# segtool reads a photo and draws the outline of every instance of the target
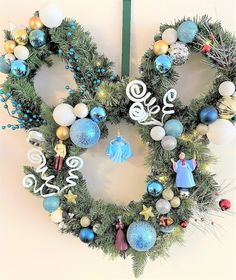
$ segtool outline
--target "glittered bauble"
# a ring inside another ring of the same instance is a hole
[[[44,198],[43,202],[43,206],[45,210],[51,213],[53,212],[59,207],[60,203],[60,198],[57,196],[52,196]]]
[[[159,214],[164,214],[162,215],[169,213],[170,209],[171,211],[171,206],[170,202],[164,199],[159,199],[156,203],[156,210],[157,210]]]
[[[16,60],[12,62],[11,67],[11,73],[17,77],[18,77],[18,78],[27,76],[29,73],[29,68],[26,62],[22,60]]]
[[[164,126],[165,131],[167,136],[179,137],[182,133],[183,131],[183,126],[181,122],[179,120],[175,119],[171,119],[167,121]]]
[[[184,44],[180,42],[176,42],[176,43],[171,45],[168,52],[170,56],[173,60],[174,65],[180,66],[180,65],[184,64],[187,60],[189,56],[189,52],[188,47]]]
[[[29,37],[30,43],[34,48],[38,48],[43,47],[46,43],[46,37],[45,33],[41,30],[34,30],[30,32]]]
[[[54,4],[47,4],[47,5],[40,9],[39,11],[39,15],[40,19],[45,26],[49,28],[55,28],[61,25],[63,19],[63,15],[62,12],[58,6]]]
[[[177,34],[180,41],[184,43],[189,43],[193,42],[194,39],[198,31],[198,28],[196,23],[192,21],[183,21],[185,22],[181,23],[177,30]]]
[[[156,180],[151,180],[153,181],[149,181],[147,184],[147,191],[151,196],[156,197],[160,195],[164,188],[164,187],[160,182]]]
[[[235,116],[236,112],[236,96],[225,96],[220,99],[217,105],[218,105],[218,109],[220,118],[227,119],[231,119]]]
[[[88,115],[89,111],[89,110],[87,105],[83,103],[81,103],[77,104],[74,108],[74,114],[79,118],[84,118]]]
[[[159,40],[155,42],[153,48],[153,50],[154,54],[158,56],[159,55],[166,54],[168,50],[168,43],[165,41],[163,40]]]
[[[212,106],[207,106],[205,107],[200,110],[199,117],[201,122],[205,124],[210,124],[216,121],[218,117],[218,113],[216,108]]]
[[[0,59],[0,72],[6,74],[8,74],[10,72],[11,68],[11,67],[7,61],[6,61],[4,56],[1,56]]]
[[[4,45],[4,49],[6,53],[13,53],[15,48],[17,45],[15,41],[13,40],[9,40],[5,41]]]
[[[224,96],[230,96],[234,94],[235,92],[235,84],[233,82],[229,81],[225,81],[221,83],[218,90],[221,95]]]
[[[153,140],[158,141],[162,140],[165,135],[165,131],[163,127],[159,126],[156,126],[152,128],[150,132],[150,135]]]
[[[196,127],[196,132],[200,135],[202,136],[207,134],[208,130],[208,126],[203,124],[198,124],[197,129]]]
[[[90,112],[90,116],[92,120],[98,123],[101,122],[105,121],[106,117],[106,112],[104,108],[100,106],[95,106],[97,107],[93,107]]]
[[[82,228],[79,233],[79,237],[81,241],[85,243],[89,243],[93,241],[95,237],[95,235],[92,229],[88,228]]]
[[[162,195],[162,196],[164,199],[169,201],[173,199],[174,195],[174,192],[169,188],[167,188],[163,190]]]
[[[174,44],[177,40],[177,31],[173,28],[167,28],[162,34],[162,40],[166,41],[169,45]]]
[[[175,149],[177,145],[177,141],[175,137],[171,136],[165,136],[161,141],[161,145],[164,150],[168,150],[169,151]]]
[[[180,225],[182,228],[186,228],[188,225],[188,221],[182,221],[181,220]]]
[[[30,18],[29,23],[30,28],[34,30],[37,29],[41,29],[43,26],[43,24],[41,20],[38,16],[34,16]]]
[[[59,208],[57,209],[51,213],[50,217],[53,222],[55,223],[59,223],[63,221],[63,211]]]
[[[181,202],[180,198],[178,197],[174,197],[170,202],[172,208],[178,208],[180,206]]]
[[[5,61],[9,64],[10,64],[16,59],[14,55],[15,54],[7,53],[4,57]]]
[[[231,208],[231,202],[227,199],[222,199],[219,201],[219,205],[222,211],[225,211]]]
[[[133,249],[137,251],[144,252],[150,250],[154,245],[156,241],[157,236],[155,228],[150,224],[150,223],[141,221],[139,222],[134,222],[130,224],[127,232],[127,240],[129,244]]]
[[[176,227],[173,225],[169,225],[171,226],[161,227],[160,226],[160,231],[163,233],[172,233],[175,229]]]
[[[37,127],[33,128],[32,128],[27,131],[27,136],[26,138],[27,142],[34,146],[38,146],[45,140],[43,135],[40,131],[39,128],[35,128]]]
[[[89,148],[97,144],[100,138],[100,129],[96,122],[90,119],[86,118],[82,119],[80,119],[74,122],[70,129],[70,137],[72,142],[76,145],[82,148]]]
[[[17,44],[22,45],[26,45],[28,42],[28,34],[26,30],[24,29],[19,29],[15,31],[14,34],[14,38],[17,43]]]
[[[73,124],[71,123],[74,123],[76,119],[76,117],[73,111],[73,107],[71,105],[64,103],[60,103],[62,104],[57,105],[54,110],[53,113],[53,117],[56,123],[62,126],[69,126]]]
[[[160,55],[155,58],[155,66],[157,71],[162,74],[165,73],[166,73],[171,69],[172,65],[172,58],[168,55]]]
[[[234,125],[233,125],[231,121],[223,119],[217,119],[213,124],[209,125],[209,129],[207,135],[207,136],[210,141],[211,142],[218,145],[225,145],[231,142],[235,136],[236,133],[236,129]]]
[[[84,216],[80,219],[80,225],[83,227],[88,227],[90,224],[91,223],[89,218],[90,217]]]
[[[61,140],[67,140],[70,136],[70,131],[68,127],[66,126],[61,126],[57,128],[56,132],[56,136]]]
[[[16,58],[22,60],[26,60],[29,56],[29,51],[25,46],[19,45],[14,49],[14,54]]]

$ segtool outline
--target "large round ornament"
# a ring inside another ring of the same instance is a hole
[[[154,245],[156,241],[157,236],[155,228],[149,223],[147,222],[142,221],[138,222],[133,222],[133,223],[129,225],[129,227],[127,231],[127,240],[129,244],[133,249],[137,251],[144,252],[150,250]]]
[[[169,120],[165,123],[164,127],[166,134],[166,135],[175,137],[179,137],[182,134],[183,130],[183,126],[181,122],[179,120],[175,119],[171,119]]]
[[[199,117],[201,122],[205,124],[210,124],[216,121],[218,117],[218,113],[216,108],[212,106],[207,106],[205,107],[200,110]]]
[[[168,55],[160,55],[155,58],[155,66],[157,71],[162,74],[166,73],[171,69],[172,65],[172,58]]]
[[[30,32],[29,37],[30,43],[34,48],[38,48],[43,47],[46,43],[46,37],[45,33],[41,30],[34,30]]]
[[[4,58],[7,63],[10,64],[16,59],[14,55],[15,54],[10,53],[6,53],[8,54],[5,54]]]
[[[32,128],[27,131],[27,135],[26,139],[28,143],[34,146],[38,146],[45,140],[43,135],[40,131],[39,128],[35,127],[36,128]]]
[[[15,41],[13,40],[9,40],[5,41],[4,45],[4,49],[6,53],[10,53],[9,54],[14,52],[14,50],[17,45]]]
[[[230,96],[234,94],[235,92],[235,84],[233,82],[229,81],[225,81],[221,83],[218,90],[221,95],[224,96]]]
[[[82,148],[89,148],[97,144],[100,138],[100,129],[96,122],[92,120],[87,118],[83,118],[78,120],[74,122],[70,129],[70,137],[72,142],[76,145]]]
[[[162,215],[169,213],[170,209],[171,211],[171,206],[170,202],[164,199],[159,199],[156,203],[156,210],[157,210],[159,214],[164,214]]]
[[[67,140],[70,136],[70,131],[68,127],[66,126],[61,126],[57,128],[56,132],[56,136],[61,140]]]
[[[56,210],[51,213],[50,218],[54,223],[59,223],[63,221],[63,211],[59,208],[56,209]]]
[[[28,42],[28,34],[26,30],[24,29],[17,29],[14,33],[14,38],[17,43],[17,44],[22,45],[26,45]]]
[[[98,123],[101,122],[105,121],[106,117],[106,112],[104,108],[100,106],[96,106],[92,108],[90,112],[90,116],[92,120]]]
[[[208,130],[208,126],[204,124],[200,124],[202,123],[198,124],[197,129],[196,127],[196,132],[200,135],[202,136],[207,134]]]
[[[169,49],[169,54],[173,61],[174,65],[180,66],[180,65],[184,64],[187,60],[189,56],[189,52],[188,47],[184,44],[180,42],[175,42],[177,43],[172,44]]]
[[[55,211],[56,211],[60,204],[60,198],[57,196],[52,196],[44,198],[43,202],[43,206],[45,210],[51,213]]]
[[[180,206],[181,202],[180,198],[176,196],[174,197],[173,198],[170,202],[172,208],[178,208]]]
[[[91,221],[90,221],[89,217],[85,216],[83,216],[80,220],[80,224],[82,227],[86,227],[90,226]]]
[[[159,40],[155,42],[153,48],[153,50],[154,54],[158,56],[158,55],[165,54],[167,53],[169,46],[168,48],[168,43],[166,41],[162,40]]]
[[[164,188],[164,187],[160,182],[156,180],[151,180],[153,181],[149,181],[147,184],[147,191],[151,196],[156,197],[160,195]]]
[[[8,74],[10,72],[11,68],[10,64],[6,61],[4,56],[1,56],[0,59],[0,72],[6,74]]]
[[[218,109],[220,118],[227,119],[231,119],[235,116],[236,112],[236,96],[225,96],[220,99],[218,103]]]
[[[41,20],[38,16],[34,16],[30,18],[29,23],[30,28],[34,30],[37,29],[41,29],[43,26],[43,24]]]
[[[84,118],[88,115],[89,111],[89,110],[87,105],[83,103],[81,103],[77,104],[74,108],[74,114],[79,118]]]
[[[29,68],[26,62],[22,60],[16,60],[12,62],[11,67],[11,72],[14,76],[18,77],[18,78],[27,76],[29,73]]]
[[[14,49],[14,54],[16,58],[22,60],[26,60],[29,56],[29,51],[25,46],[19,45]]]
[[[163,190],[162,195],[162,196],[164,199],[169,201],[173,199],[174,195],[174,192],[169,188],[167,188]]]
[[[177,34],[180,41],[184,43],[189,43],[193,42],[194,39],[198,31],[198,28],[196,23],[192,21],[188,20],[189,21],[183,21],[185,22],[181,23],[177,30]]]
[[[58,27],[62,23],[63,17],[62,11],[60,9],[57,5],[53,4],[48,4],[39,10],[39,15],[40,19],[45,26],[49,28],[54,28]]]
[[[217,119],[214,123],[209,125],[209,129],[207,135],[208,138],[210,142],[211,142],[218,145],[225,145],[231,142],[235,136],[236,132],[236,128],[235,127],[232,123],[231,121],[223,119]]]
[[[155,141],[159,141],[162,140],[165,135],[165,131],[163,127],[159,126],[156,126],[152,128],[150,132],[150,134],[151,138]]]
[[[162,40],[166,41],[169,45],[174,44],[177,40],[177,31],[173,28],[167,28],[162,34]]]
[[[169,151],[175,149],[177,145],[177,141],[175,137],[171,136],[165,136],[161,141],[161,145],[164,150],[168,150]]]
[[[73,124],[71,123],[74,123],[76,119],[76,116],[74,115],[73,108],[71,105],[64,103],[63,103],[56,106],[53,112],[53,117],[56,123],[62,126],[69,126]]]
[[[88,228],[82,228],[79,233],[79,237],[81,241],[85,243],[89,243],[93,241],[95,237],[95,235],[92,229]]]

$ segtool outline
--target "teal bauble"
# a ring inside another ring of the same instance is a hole
[[[43,202],[43,206],[45,210],[51,213],[55,211],[59,207],[60,203],[60,198],[57,196],[52,196],[44,198]]]
[[[100,106],[95,106],[97,107],[93,107],[90,112],[90,116],[92,120],[98,123],[101,122],[105,121],[106,117],[106,112],[104,108]]]
[[[81,241],[85,243],[89,243],[94,240],[95,236],[94,231],[92,229],[88,228],[82,228],[79,233],[79,237]]]
[[[163,233],[172,233],[175,229],[176,227],[173,225],[169,225],[171,226],[161,227],[160,226],[160,231]]]
[[[157,71],[162,74],[166,73],[171,69],[173,60],[172,59],[169,55],[160,55],[155,58],[155,66]]]
[[[200,110],[199,115],[200,121],[205,124],[207,124],[207,125],[212,123],[216,121],[218,117],[218,113],[216,108],[213,106],[208,106],[204,107],[204,108]]]
[[[189,43],[193,42],[194,39],[198,31],[198,28],[196,23],[192,21],[183,21],[185,22],[181,23],[177,30],[177,35],[179,40],[184,43]]]
[[[96,122],[92,120],[87,118],[83,118],[83,119],[76,120],[72,125],[70,129],[70,137],[72,142],[77,146],[83,148],[89,148],[97,144],[100,138],[100,129]]]
[[[46,37],[45,33],[41,30],[37,29],[38,30],[34,30],[30,32],[29,37],[30,44],[35,48],[39,48],[45,45],[46,43]]]
[[[133,249],[137,251],[144,252],[150,250],[154,245],[156,241],[157,236],[155,228],[150,224],[150,223],[142,221],[138,221],[140,222],[133,222],[129,227],[127,231],[127,240],[129,244]]]
[[[175,119],[171,119],[169,120],[165,123],[164,127],[166,134],[166,135],[175,137],[175,138],[180,136],[182,134],[183,130],[183,126],[181,122],[179,120]]]
[[[25,61],[21,60],[16,60],[12,62],[11,67],[11,72],[14,76],[18,77],[18,78],[27,76],[29,73],[29,69],[28,65]]]
[[[5,56],[1,56],[0,59],[0,72],[6,74],[8,74],[10,72],[11,68],[10,64],[8,63],[7,62],[4,57]]]
[[[151,196],[155,197],[159,196],[162,192],[164,188],[164,187],[159,181],[155,180],[150,180],[152,181],[148,181],[147,186],[147,191]]]

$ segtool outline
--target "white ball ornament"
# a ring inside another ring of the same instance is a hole
[[[169,45],[174,44],[177,40],[177,31],[173,28],[167,28],[162,34],[162,40],[166,41]]]
[[[77,104],[74,108],[74,114],[79,118],[84,118],[88,115],[89,111],[89,110],[87,105],[83,103],[81,103]]]
[[[14,52],[15,57],[21,60],[26,60],[29,56],[29,50],[27,49],[28,48],[22,45],[19,45],[15,47]]]
[[[230,96],[234,94],[235,92],[235,86],[233,82],[229,81],[225,81],[221,83],[218,90],[221,95],[224,96]]]
[[[50,217],[53,222],[56,223],[61,223],[63,219],[63,212],[59,207],[58,209],[51,213]]]
[[[63,19],[63,15],[61,9],[56,5],[51,3],[49,4],[48,4],[39,10],[39,15],[40,19],[45,26],[49,28],[55,28],[61,25]]]
[[[153,140],[158,141],[162,140],[165,135],[165,131],[163,127],[159,126],[156,126],[152,128],[150,132],[150,135]]]
[[[53,112],[53,117],[56,123],[62,126],[69,126],[73,124],[75,122],[76,118],[76,117],[73,111],[73,107],[72,106],[68,104],[63,103],[56,106]]]

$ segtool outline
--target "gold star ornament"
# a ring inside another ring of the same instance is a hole
[[[152,211],[152,207],[147,207],[144,205],[143,204],[143,209],[139,214],[144,216],[145,220],[147,221],[150,217],[154,217],[154,215]]]
[[[67,199],[67,203],[72,203],[76,204],[76,201],[77,195],[73,194],[70,190],[66,195],[63,196]]]

